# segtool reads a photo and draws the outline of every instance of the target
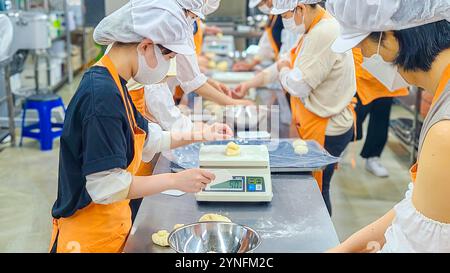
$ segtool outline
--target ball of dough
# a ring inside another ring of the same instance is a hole
[[[227,71],[228,69],[228,62],[226,61],[222,61],[220,62],[216,65],[216,68],[221,71]]]
[[[226,156],[239,156],[240,154],[240,150],[226,149],[226,153],[225,151]]]
[[[156,233],[152,234],[152,239],[153,243],[160,246],[165,247],[169,246],[168,240],[169,234],[170,233],[166,230],[161,230]]]
[[[296,146],[295,149],[295,153],[300,155],[304,155],[308,153],[308,151],[309,151],[307,146],[299,145],[300,146]]]
[[[184,224],[175,224],[173,228],[173,230],[175,230],[184,226]]]
[[[231,223],[231,220],[228,218],[224,216],[217,214],[205,214],[200,218],[198,222],[227,222]]]
[[[240,146],[233,142],[229,142],[226,148],[225,154],[228,156],[239,156],[240,154]]]
[[[227,149],[235,150],[239,150],[240,148],[240,146],[234,142],[229,142],[227,145]]]
[[[208,62],[208,68],[213,69],[215,69],[217,67],[217,63],[214,61],[212,60]]]
[[[307,146],[307,145],[306,141],[305,141],[301,139],[298,139],[294,141],[292,145],[294,148],[294,149],[298,146]]]

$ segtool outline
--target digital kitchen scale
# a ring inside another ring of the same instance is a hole
[[[240,145],[240,155],[236,156],[225,156],[226,145],[205,145],[200,148],[199,161],[201,168],[216,174],[216,179],[203,190],[195,195],[197,201],[218,202],[271,202],[273,196],[271,178],[268,148],[264,145]]]

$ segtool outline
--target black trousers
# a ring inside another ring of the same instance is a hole
[[[348,145],[354,138],[354,127],[353,127],[343,135],[335,136],[326,136],[325,141],[325,149],[332,155],[336,157],[340,157]],[[330,215],[332,214],[332,208],[330,196],[330,188],[331,180],[335,170],[336,164],[331,165],[327,166],[323,173],[322,195]]]
[[[366,139],[362,150],[361,155],[365,159],[373,157],[380,157],[388,140],[388,134],[390,119],[390,115],[393,102],[393,98],[379,98],[367,105],[362,104],[359,98],[355,111],[357,116],[357,140],[361,140],[363,137],[363,124],[368,115],[370,116]]]

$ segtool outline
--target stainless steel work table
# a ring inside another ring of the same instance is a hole
[[[187,224],[195,222],[203,215],[207,213],[215,213],[224,215],[230,218],[233,222],[249,226],[258,231],[262,237],[262,245],[254,252],[261,253],[271,253],[322,252],[339,244],[337,235],[316,182],[310,174],[272,174],[272,180],[274,197],[271,203],[197,203],[193,194],[188,194],[178,197],[161,194],[144,198],[127,241],[124,251],[130,253],[137,252],[160,253],[167,253],[174,252],[169,248],[164,248],[154,245],[151,240],[151,234],[162,229],[171,230],[175,224]],[[289,132],[290,114],[288,103],[283,93],[267,89],[258,91],[258,103],[265,105],[279,105],[282,112],[272,116],[276,116],[280,119],[279,128],[279,137],[284,138],[288,137]],[[158,174],[171,172],[170,162],[161,155],[154,169],[154,174]]]
[[[124,251],[128,253],[169,253],[174,252],[169,248],[164,248],[154,245],[151,240],[151,234],[162,229],[171,230],[175,224],[187,224],[195,222],[203,215],[207,213],[217,213],[227,216],[234,222],[252,227],[259,232],[262,237],[262,245],[254,252],[261,253],[275,253],[322,252],[339,244],[337,235],[328,213],[316,182],[310,175],[300,174],[293,175],[279,174],[273,174],[272,179],[274,196],[272,203],[197,203],[193,194],[187,194],[177,197],[161,194],[145,198],[141,205],[125,247]],[[161,156],[154,170],[155,174],[170,172],[170,162]]]

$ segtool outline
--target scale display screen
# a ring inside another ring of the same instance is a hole
[[[264,192],[265,188],[264,177],[253,177],[235,176],[232,180],[212,185],[211,185],[203,191],[210,192]]]
[[[244,178],[242,177],[234,177],[234,179],[222,183],[211,185],[209,190],[212,191],[244,191]]]

